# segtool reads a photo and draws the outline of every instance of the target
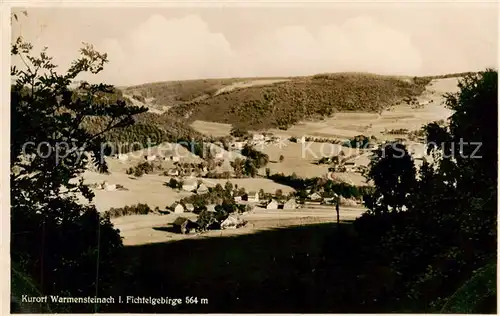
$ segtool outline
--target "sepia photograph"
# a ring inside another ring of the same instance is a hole
[[[10,84],[3,85],[4,105],[2,162],[10,166],[10,178],[2,188],[2,209],[10,229],[2,243],[10,262],[10,314],[52,313],[386,313],[497,314],[497,202],[499,7],[498,2],[268,2],[222,2],[89,4],[3,6],[7,36],[3,69],[10,72]]]

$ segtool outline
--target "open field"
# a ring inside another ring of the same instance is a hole
[[[109,184],[121,184],[129,191],[114,191],[94,190],[95,194],[93,203],[99,211],[105,211],[112,207],[122,207],[139,203],[148,204],[151,208],[158,207],[163,210],[167,206],[184,197],[188,196],[192,193],[173,190],[163,184],[170,178],[158,175],[144,175],[136,180],[134,177],[118,172],[114,172],[109,175],[101,174],[93,172],[85,172],[84,177],[86,183],[101,183],[106,180]]]
[[[253,211],[242,215],[241,218],[247,220],[248,224],[244,227],[238,229],[234,229],[210,231],[202,234],[191,234],[185,235],[170,231],[170,225],[177,217],[182,216],[194,220],[198,217],[192,213],[158,215],[153,214],[124,216],[112,220],[116,228],[119,229],[125,245],[137,245],[151,243],[166,242],[187,239],[200,239],[212,237],[226,237],[230,236],[250,234],[265,230],[283,227],[312,224],[325,223],[337,221],[334,207],[318,206],[320,205],[293,210],[266,210],[261,208],[257,208]],[[353,220],[361,215],[365,210],[362,208],[352,208],[342,207],[340,212],[342,221]]]
[[[286,140],[278,144],[266,145],[260,150],[268,155],[271,162],[265,167],[270,169],[271,173],[282,173],[289,176],[293,173],[300,177],[318,177],[326,175],[328,171],[328,165],[318,165],[314,164],[322,157],[336,155],[340,153],[340,151],[344,152],[346,157],[363,154],[364,153],[369,154],[370,151],[361,149],[349,148],[336,144],[315,142],[297,143]],[[279,162],[279,155],[285,156],[283,162]],[[265,168],[261,168],[260,174],[265,174]],[[357,178],[355,182],[359,182]]]
[[[251,80],[244,81],[238,82],[236,82],[221,88],[213,95],[218,95],[220,94],[229,92],[238,89],[247,88],[257,86],[262,86],[269,85],[282,82],[288,81],[291,79],[255,79]]]
[[[218,137],[219,136],[225,136],[229,135],[232,126],[231,124],[227,124],[197,120],[190,124],[192,128],[201,133],[206,135]]]
[[[124,186],[129,191],[113,191],[95,190],[95,196],[93,202],[99,211],[105,211],[112,207],[120,207],[142,203],[148,204],[151,208],[158,207],[162,209],[183,198],[194,193],[175,190],[163,185],[171,179],[165,176],[150,174],[143,175],[142,177],[136,178],[121,172],[113,172],[109,175],[92,172],[87,172],[83,175],[86,183],[91,184],[106,181],[110,184],[119,184]],[[247,179],[229,179],[231,183],[241,188],[245,188],[247,192],[263,190],[268,193],[274,193],[277,189],[281,189],[285,193],[289,193],[294,191],[291,187],[284,185],[278,184],[270,180],[261,178],[249,178]],[[198,178],[209,187],[213,187],[220,183],[223,187],[228,180],[224,179],[210,179]]]

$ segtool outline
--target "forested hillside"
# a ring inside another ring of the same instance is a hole
[[[337,111],[352,111],[377,112],[402,99],[409,96],[417,96],[423,92],[430,79],[404,80],[395,77],[356,73],[341,73],[335,74],[318,75],[311,77],[298,77],[286,82],[276,83],[272,85],[251,87],[235,90],[188,104],[181,105],[171,109],[171,113],[179,117],[189,116],[189,120],[203,120],[215,122],[235,124],[243,128],[251,128],[255,129],[276,127],[286,129],[301,120],[318,118],[332,115]]]

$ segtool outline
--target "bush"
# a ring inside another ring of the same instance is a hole
[[[123,216],[134,215],[146,215],[151,213],[154,211],[146,204],[139,203],[139,204],[129,206],[125,206],[121,208],[110,208],[109,210],[105,211],[105,214],[111,218],[115,218]]]
[[[230,132],[230,135],[234,137],[240,138],[244,137],[248,135],[248,131],[242,129],[238,127],[233,127]]]

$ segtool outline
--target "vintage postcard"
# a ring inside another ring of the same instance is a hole
[[[2,8],[6,31],[4,67],[5,95],[2,166],[10,165],[10,180],[3,179],[2,210],[5,216],[5,260],[10,269],[10,313],[496,313],[498,86],[498,2],[234,2],[54,4],[38,2],[38,6],[14,2]]]

